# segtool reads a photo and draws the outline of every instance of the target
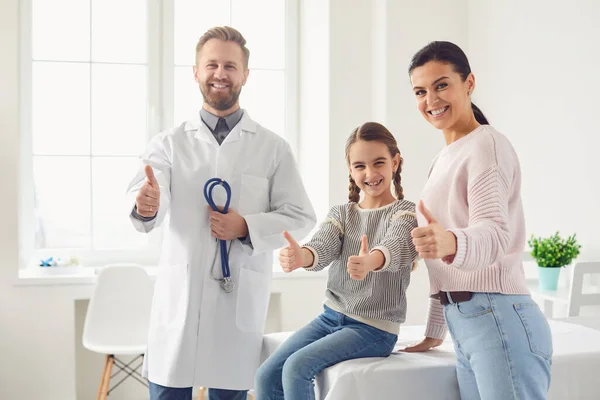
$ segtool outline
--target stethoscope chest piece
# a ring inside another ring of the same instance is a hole
[[[235,285],[231,278],[232,277],[225,277],[221,282],[221,286],[224,292],[229,293],[231,293],[233,290]]]

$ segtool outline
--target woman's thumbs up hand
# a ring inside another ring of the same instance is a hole
[[[456,237],[452,232],[445,229],[425,206],[421,200],[418,204],[418,210],[427,221],[427,225],[413,229],[411,233],[416,250],[421,258],[426,259],[440,259],[444,258],[446,260],[456,254],[457,244]]]

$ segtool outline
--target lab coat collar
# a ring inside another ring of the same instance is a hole
[[[229,133],[223,142],[222,146],[227,143],[239,140],[242,135],[249,133],[256,133],[257,129],[257,124],[251,118],[245,109],[243,115],[239,122]],[[209,128],[202,122],[199,113],[193,118],[187,121],[184,128],[185,131],[196,131],[195,137],[206,142],[212,143],[218,147],[218,143]]]

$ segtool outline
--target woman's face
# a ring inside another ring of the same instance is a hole
[[[435,61],[431,61],[414,69],[411,74],[411,81],[419,110],[426,120],[436,128],[442,130],[450,129],[460,120],[471,116],[471,106],[470,97],[475,85],[474,77],[471,73],[463,83],[460,74],[456,73],[451,64]]]

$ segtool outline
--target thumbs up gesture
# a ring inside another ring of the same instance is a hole
[[[152,168],[151,166],[147,165],[145,167],[146,181],[139,191],[136,197],[136,207],[138,215],[145,217],[153,217],[157,214],[160,202],[160,189]]]
[[[456,252],[456,248],[457,244],[455,235],[451,232],[446,230],[437,220],[433,215],[425,206],[421,200],[418,204],[418,210],[426,220],[427,225],[416,228],[412,230],[411,234],[413,242],[420,257],[424,259],[444,259],[444,261],[451,262]]]
[[[361,241],[361,247],[358,256],[349,256],[347,264],[347,269],[352,279],[359,280],[364,280],[369,272],[379,267],[379,262],[377,262],[369,251],[368,240],[367,236],[363,234]]]
[[[284,272],[291,272],[296,269],[303,267],[308,267],[312,265],[314,261],[314,257],[311,251],[305,248],[302,248],[292,236],[287,231],[283,231],[283,235],[288,244],[286,247],[280,250],[279,257],[280,264]]]

